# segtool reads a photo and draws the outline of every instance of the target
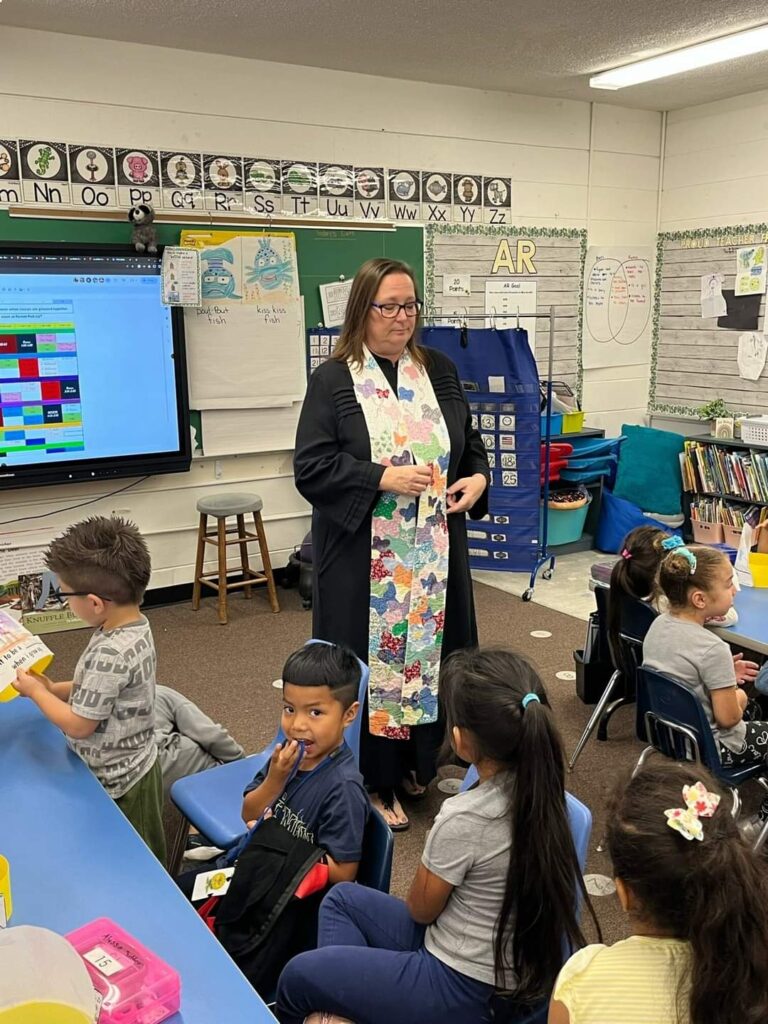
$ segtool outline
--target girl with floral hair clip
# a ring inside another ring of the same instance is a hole
[[[548,1024],[757,1024],[768,1020],[768,986],[765,979],[768,960],[768,875],[757,854],[749,848],[730,813],[730,801],[704,767],[666,762],[644,767],[632,780],[620,779],[609,802],[607,840],[618,896],[632,929],[632,936],[611,946],[591,945],[574,954],[559,974],[550,1007]]]

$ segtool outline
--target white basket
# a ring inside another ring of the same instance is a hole
[[[749,443],[762,444],[768,445],[768,416],[758,416],[760,417],[747,418],[742,421],[741,432],[742,440]]]

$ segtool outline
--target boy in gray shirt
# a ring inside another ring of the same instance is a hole
[[[149,623],[139,610],[152,571],[148,548],[136,526],[120,518],[92,517],[71,527],[51,544],[45,556],[46,565],[58,576],[60,597],[66,597],[73,612],[96,629],[77,665],[73,681],[55,683],[43,676],[19,670],[15,689],[38,705],[47,718],[63,731],[71,748],[84,760],[157,857],[165,863],[165,841],[162,820],[162,776],[154,734],[156,654]]]
[[[155,713],[155,737],[162,769],[164,794],[168,796],[172,784],[179,779],[245,757],[244,751],[223,726],[212,721],[201,709],[185,696],[171,688],[158,684],[156,688]]]

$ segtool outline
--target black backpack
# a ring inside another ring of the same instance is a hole
[[[266,818],[251,835],[247,845],[238,857],[228,890],[223,896],[210,898],[198,911],[251,984],[263,997],[272,998],[280,972],[293,956],[316,947],[319,905],[328,888],[326,868],[318,889],[297,897],[296,892],[302,882],[325,855],[325,851],[304,839],[294,836],[273,818]]]

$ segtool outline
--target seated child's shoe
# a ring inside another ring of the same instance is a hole
[[[225,851],[214,846],[197,846],[196,848],[185,850],[183,859],[188,861],[199,862],[206,862],[217,858],[223,855]]]
[[[199,833],[193,832],[188,835],[184,855],[184,860],[195,861],[208,861],[220,856],[225,852],[222,849],[209,845],[207,840]]]

